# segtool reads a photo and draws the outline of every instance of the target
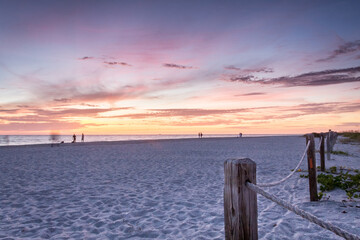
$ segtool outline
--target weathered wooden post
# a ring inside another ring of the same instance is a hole
[[[326,151],[327,149],[327,160],[330,160],[331,146],[331,130],[329,130],[329,132],[327,134],[326,142],[327,146]]]
[[[331,151],[333,151],[333,148],[336,142],[337,138],[337,136],[338,136],[336,132],[331,131],[330,134],[331,138],[330,136],[331,142],[330,140],[331,147]]]
[[[324,173],[325,169],[325,139],[326,135],[323,133],[320,134],[321,139],[320,146],[320,155],[321,171],[323,171]]]
[[[224,166],[225,181],[224,192],[224,208],[225,230],[225,239],[228,240],[243,239],[248,240],[258,239],[257,212],[257,194],[245,186],[247,181],[256,184],[256,163],[246,157],[244,159],[232,159],[225,161]]]
[[[334,145],[335,145],[338,137],[338,133],[336,132],[334,132]]]
[[[315,148],[314,135],[312,134],[307,134],[306,137],[306,143],[307,145],[310,140],[310,143],[309,147],[307,151],[308,167],[309,177],[309,187],[310,197],[310,201],[317,201],[318,199],[317,186],[316,164],[315,153]]]

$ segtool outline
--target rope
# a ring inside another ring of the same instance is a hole
[[[285,181],[291,177],[298,169],[303,161],[310,144],[310,141],[309,141],[304,152],[302,157],[295,169],[287,176],[284,178],[278,181],[269,183],[258,183],[257,186],[264,187],[268,187],[277,185]]]
[[[330,223],[324,221],[309,213],[308,213],[301,209],[297,207],[290,204],[290,203],[280,199],[273,195],[266,192],[257,186],[247,181],[246,185],[247,187],[255,192],[260,194],[266,198],[267,198],[275,202],[285,208],[310,221],[322,227],[323,228],[331,231],[337,235],[346,239],[353,240],[360,240],[360,237],[346,231],[335,226]]]

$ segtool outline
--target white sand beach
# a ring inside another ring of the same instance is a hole
[[[247,157],[257,162],[257,181],[262,183],[276,181],[286,176],[295,168],[305,149],[305,137],[220,138],[189,139],[62,144],[58,148],[49,145],[13,146],[0,147],[0,239],[140,239],[144,238],[163,239],[224,239],[224,221],[223,198],[224,176],[223,164],[226,159]],[[327,194],[331,198],[317,202],[309,202],[308,179],[298,177],[302,172],[297,172],[288,180],[280,185],[263,189],[284,200],[288,201],[320,218],[346,230],[351,233],[360,235],[360,200],[342,202],[348,198],[343,190],[335,190]],[[258,195],[258,226],[260,239],[342,239],[336,235],[308,221]],[[348,152],[350,156],[332,155],[332,160],[326,162],[326,167],[335,166],[342,166],[360,169],[360,144],[342,144],[338,141],[333,149]],[[300,168],[307,169],[306,160]],[[317,161],[319,165],[319,156],[317,152]]]

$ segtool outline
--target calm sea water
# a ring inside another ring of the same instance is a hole
[[[198,134],[186,135],[165,135],[160,134],[156,135],[85,135],[85,142],[113,141],[139,140],[164,139],[170,139],[193,138],[198,138]],[[51,143],[51,137],[47,135],[0,135],[0,146],[15,145],[46,144]],[[207,134],[203,136],[203,138],[226,137],[238,137],[238,135],[232,134]],[[66,143],[70,143],[72,140],[72,135],[59,135],[55,142],[59,142],[63,141]],[[254,134],[252,135],[248,135],[244,134],[243,137],[250,137],[273,136],[281,136],[279,135],[258,135]],[[81,142],[81,135],[77,135],[77,142]]]

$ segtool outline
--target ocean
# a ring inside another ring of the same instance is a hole
[[[198,138],[198,134],[158,134],[154,135],[85,135],[85,142],[92,142],[115,141],[140,140],[170,139],[194,138]],[[53,143],[50,135],[0,135],[0,146],[19,145],[45,144]],[[204,134],[202,138],[212,138],[235,137],[239,136],[235,134]],[[61,142],[68,143],[72,142],[72,135],[59,135],[54,142]],[[262,134],[243,134],[242,138],[243,137],[252,137],[275,136],[284,136],[279,134],[266,135]],[[77,135],[77,142],[81,142],[81,135]]]

